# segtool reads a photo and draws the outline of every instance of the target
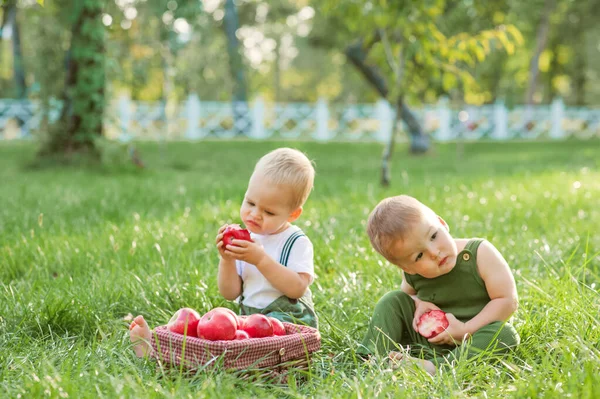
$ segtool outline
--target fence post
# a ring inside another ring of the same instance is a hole
[[[503,140],[508,138],[508,125],[507,110],[503,100],[498,99],[494,105],[494,129],[493,133],[492,138],[499,140]]]
[[[315,105],[315,114],[316,130],[312,137],[320,141],[326,141],[331,138],[328,130],[329,116],[329,111],[327,101],[322,97],[318,99]]]
[[[130,141],[133,137],[129,130],[131,116],[130,101],[128,94],[121,94],[118,101],[118,111],[119,119],[120,133],[117,138],[119,141],[126,142]]]
[[[187,128],[185,136],[187,139],[194,140],[200,139],[202,136],[202,132],[199,126],[199,122],[201,118],[201,104],[197,94],[193,93],[188,96],[186,104],[186,110]]]
[[[383,99],[378,99],[376,106],[376,112],[377,118],[379,122],[379,130],[376,139],[381,142],[386,142],[392,133],[393,121],[392,109],[391,108],[388,101]]]
[[[438,101],[439,123],[439,127],[437,135],[437,139],[441,141],[446,141],[452,139],[451,122],[451,111],[449,107],[449,101],[446,96],[442,96]]]
[[[563,138],[564,134],[562,127],[562,123],[564,114],[564,104],[562,98],[558,97],[553,100],[551,107],[551,124],[550,137],[554,139],[558,139]]]
[[[252,123],[252,127],[250,137],[257,139],[261,139],[266,137],[265,126],[264,122],[265,114],[265,104],[263,98],[259,96],[255,100],[251,110]]]

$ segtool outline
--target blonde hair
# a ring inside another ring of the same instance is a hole
[[[289,187],[292,193],[292,200],[291,207],[294,209],[301,207],[306,201],[310,193],[313,188],[315,172],[312,161],[309,160],[305,154],[298,150],[290,148],[278,148],[263,156],[257,163],[253,172],[260,174],[276,185],[285,185]]]
[[[391,262],[394,263],[394,259],[390,253],[391,244],[398,239],[404,239],[413,226],[420,221],[426,212],[433,212],[432,210],[411,196],[405,195],[401,195],[383,199],[373,210],[369,216],[367,224],[367,233],[374,249]]]

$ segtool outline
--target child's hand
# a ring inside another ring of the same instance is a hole
[[[241,260],[256,266],[267,256],[262,246],[254,242],[244,240],[234,239],[231,245],[227,245],[225,248],[224,254],[237,260]]]
[[[455,316],[450,313],[446,313],[446,317],[449,323],[449,324],[445,331],[430,339],[428,341],[433,344],[438,345],[446,344],[447,345],[460,345],[463,341],[469,335],[466,330],[466,324],[458,320]]]
[[[419,331],[418,330],[417,324],[422,315],[432,310],[442,310],[434,304],[433,303],[419,300],[415,303],[416,307],[412,325],[415,331]]]
[[[227,259],[231,259],[231,256],[227,255],[226,252],[223,242],[223,234],[225,229],[230,225],[226,224],[225,224],[219,228],[218,233],[216,237],[216,245],[218,250],[221,257]]]

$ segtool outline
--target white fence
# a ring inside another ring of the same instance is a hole
[[[322,99],[315,103],[267,103],[259,98],[250,103],[212,102],[201,102],[196,95],[191,95],[183,104],[131,101],[125,96],[108,103],[105,124],[106,137],[123,141],[137,140],[199,140],[209,138],[229,138],[241,135],[256,139],[275,138],[284,139],[349,140],[386,141],[393,127],[394,111],[387,102],[382,100],[374,104],[329,104]],[[557,99],[549,106],[517,107],[509,110],[500,102],[493,105],[477,106],[466,106],[460,109],[450,108],[446,99],[434,106],[413,109],[425,132],[438,141],[447,141],[459,139],[474,140],[485,138],[500,140],[550,138],[555,139],[600,137],[600,109],[566,107],[561,99]],[[13,100],[0,100],[0,139],[17,139],[33,137],[40,126],[42,111],[38,102]],[[59,116],[60,104],[54,102],[47,116],[49,120],[55,120]]]

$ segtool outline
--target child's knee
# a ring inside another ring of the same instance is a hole
[[[397,311],[404,308],[409,307],[414,307],[414,300],[406,293],[400,290],[392,291],[385,294],[378,302],[375,308],[375,311]]]
[[[489,324],[481,329],[476,333],[486,337],[492,347],[491,349],[502,352],[515,347],[520,344],[520,336],[512,324],[498,321]]]

